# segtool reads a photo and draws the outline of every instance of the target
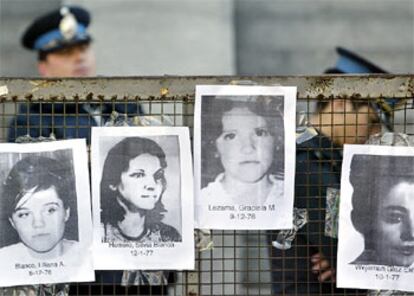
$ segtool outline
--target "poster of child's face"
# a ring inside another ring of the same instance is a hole
[[[263,229],[286,228],[292,223],[293,193],[293,167],[292,158],[286,158],[286,152],[294,148],[294,126],[295,110],[284,102],[296,99],[292,89],[277,87],[200,86],[196,89],[195,132],[194,153],[195,157],[196,189],[196,218],[199,228],[232,229]]]
[[[3,264],[2,275],[0,281],[3,285],[50,283],[75,280],[86,281],[93,279],[93,273],[90,250],[91,240],[84,236],[91,228],[90,201],[88,191],[79,191],[83,189],[88,189],[88,177],[86,147],[84,140],[65,141],[30,144],[0,144],[1,185],[0,256]],[[79,265],[74,259],[82,257],[83,263]]]
[[[414,154],[411,148],[405,147],[395,147],[349,145],[345,147],[341,192],[338,261],[338,286],[347,287],[377,289],[388,289],[414,291],[411,283],[414,279]]]

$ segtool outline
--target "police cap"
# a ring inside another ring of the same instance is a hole
[[[25,31],[21,40],[24,47],[31,50],[36,50],[42,52],[51,52],[62,49],[66,47],[78,44],[87,43],[91,41],[91,36],[87,33],[87,28],[90,22],[90,15],[88,11],[78,6],[65,6],[60,9],[53,11],[34,20],[34,21]]]
[[[334,68],[331,68],[325,71],[325,73],[336,73],[340,74],[349,73],[359,74],[366,73],[388,73],[388,72],[374,64],[362,57],[347,49],[341,47],[337,47],[336,50],[339,56],[336,64]]]

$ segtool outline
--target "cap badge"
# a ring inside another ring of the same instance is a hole
[[[60,13],[62,16],[62,20],[61,20],[59,25],[59,29],[65,40],[70,40],[76,35],[77,31],[78,23],[75,17],[70,11],[67,7],[62,7],[60,11]]]

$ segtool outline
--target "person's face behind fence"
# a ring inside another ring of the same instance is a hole
[[[65,230],[65,224],[69,217],[69,209],[65,209],[63,202],[59,197],[56,188],[53,186],[47,189],[38,191],[32,190],[22,196],[10,218],[10,222],[17,232],[21,240],[27,247],[36,252],[41,253],[46,253],[52,250],[59,245],[63,238]]]
[[[378,256],[378,262],[386,265],[409,266],[414,263],[414,183],[401,182],[392,187],[380,204],[377,214],[377,227],[376,252]]]
[[[217,138],[216,143],[218,153],[225,172],[225,176],[235,179],[242,182],[253,183],[258,181],[265,176],[272,164],[275,141],[274,136],[267,124],[265,118],[254,113],[246,107],[236,107],[223,114],[222,125],[223,129],[221,135]]]
[[[319,123],[322,129],[325,129],[325,134],[332,138],[333,142],[338,145],[341,146],[345,144],[363,144],[367,140],[369,136],[379,132],[381,132],[381,125],[378,117],[374,109],[365,103],[353,104],[351,100],[335,99],[326,106],[321,112],[325,114],[326,117]]]
[[[121,174],[121,180],[118,186],[118,190],[121,195],[134,206],[139,209],[146,210],[150,210],[154,209],[155,205],[159,200],[163,191],[163,185],[164,171],[158,157],[146,153],[138,156],[130,160],[128,169]]]
[[[46,77],[89,77],[95,75],[95,56],[90,44],[81,44],[72,46],[47,54],[46,60],[39,62],[38,69],[41,76]]]

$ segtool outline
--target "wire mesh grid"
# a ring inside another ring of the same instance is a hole
[[[337,160],[332,152],[339,152],[341,148],[332,142],[328,147],[321,144],[316,149],[307,147],[297,147],[306,154],[330,152],[332,157],[313,161],[309,155],[305,162],[308,166],[314,161],[319,171],[296,172],[299,177],[296,186],[295,202],[308,209],[311,220],[306,228],[302,229],[302,239],[295,240],[296,247],[292,250],[275,250],[271,242],[277,238],[278,231],[211,231],[211,237],[214,247],[203,250],[196,249],[195,271],[174,271],[167,274],[168,284],[160,285],[121,286],[118,279],[123,276],[121,271],[109,276],[98,278],[95,283],[70,284],[70,294],[77,295],[279,295],[366,295],[366,291],[358,290],[335,290],[334,283],[321,284],[318,280],[318,273],[312,273],[311,256],[322,249],[327,251],[323,254],[334,266],[336,258],[336,239],[325,238],[325,215],[326,201],[322,197],[326,192],[326,187],[339,187],[338,183],[327,184],[325,180],[312,178],[312,174],[320,174],[320,170],[327,166],[336,181],[340,172],[334,168]],[[83,95],[73,95],[72,80],[63,81],[58,89],[46,86],[47,91],[58,96],[33,95],[14,95],[3,96],[0,111],[0,132],[1,142],[14,141],[17,135],[48,136],[52,133],[58,138],[88,137],[91,126],[111,119],[114,110],[118,110],[118,114],[130,118],[138,117],[143,114],[157,120],[161,125],[189,126],[192,133],[194,106],[194,85],[206,82],[202,79],[183,78],[191,92],[186,89],[177,91],[178,95],[165,96],[161,94],[138,96],[127,95],[116,97],[107,95],[102,97],[96,94],[87,92]],[[345,95],[331,95],[339,88],[343,91],[343,87],[332,85],[327,89],[318,89],[318,85],[309,83],[310,88],[305,91],[301,88],[298,92],[298,118],[303,116],[305,125],[312,123],[317,130],[325,132],[327,136],[343,142],[364,143],[373,129],[378,128],[378,122],[374,119],[366,121],[367,116],[375,118],[371,108],[359,108],[375,101],[375,91],[363,90],[357,96],[355,92],[361,79],[353,80],[345,80]],[[414,122],[412,94],[410,89],[403,93],[394,87],[387,87],[388,94],[396,93],[395,98],[405,102],[393,110],[392,125],[396,131],[412,135]],[[339,111],[328,104],[331,109],[321,109],[319,102],[331,103],[339,99],[345,102],[350,101],[352,105]],[[82,89],[94,88],[95,83],[82,80]],[[272,286],[283,287],[290,287],[289,293],[272,290]],[[308,78],[295,78],[300,85]],[[372,87],[381,82],[371,78]],[[130,84],[140,84],[139,80],[131,79]],[[97,112],[85,112],[85,107],[90,109]],[[211,84],[224,81],[213,79]],[[15,82],[12,78],[9,83]],[[159,84],[155,89],[159,90]]]

